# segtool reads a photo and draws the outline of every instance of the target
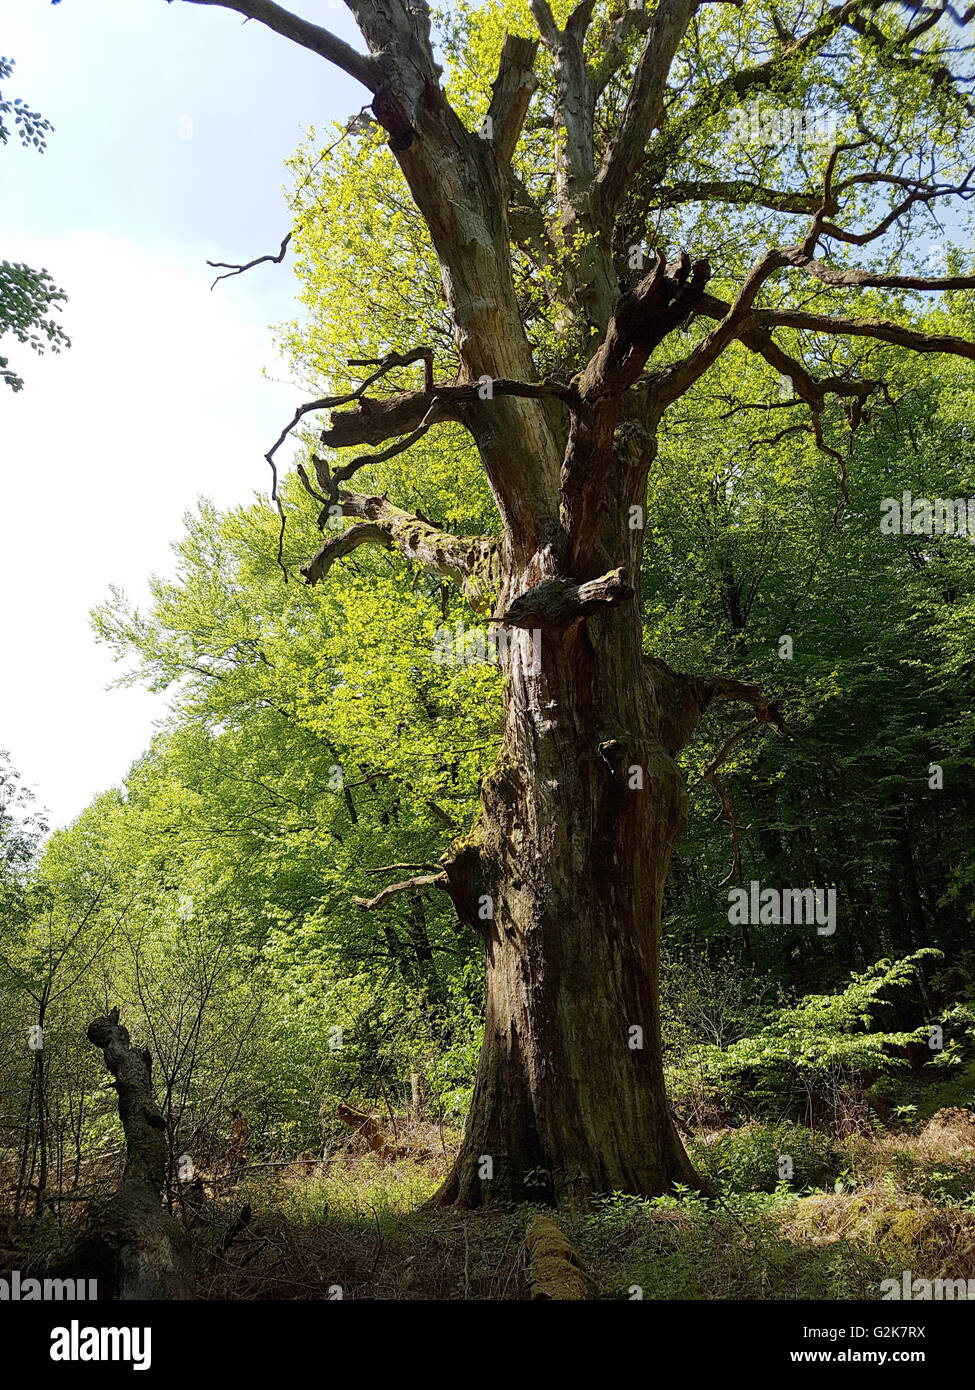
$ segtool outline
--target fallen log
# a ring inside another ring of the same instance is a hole
[[[525,1241],[529,1255],[528,1274],[532,1300],[557,1301],[587,1300],[591,1295],[591,1286],[581,1261],[562,1231],[548,1215],[536,1214],[530,1219],[526,1231]]]

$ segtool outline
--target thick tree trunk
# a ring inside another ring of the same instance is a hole
[[[459,1158],[437,1200],[471,1206],[494,1201],[546,1200],[573,1206],[598,1193],[663,1194],[676,1182],[700,1186],[670,1118],[662,1070],[658,990],[658,956],[663,890],[671,853],[686,824],[686,794],[682,776],[668,749],[672,696],[653,682],[653,665],[642,656],[638,605],[632,595],[620,606],[563,626],[517,631],[509,650],[504,751],[482,789],[482,814],[472,834],[445,861],[452,896],[462,916],[485,935],[487,968],[486,1027],[473,1101]],[[509,581],[504,601],[546,577],[535,571]]]
[[[487,960],[486,1033],[462,1153],[438,1200],[463,1204],[541,1198],[572,1205],[600,1192],[664,1193],[677,1181],[700,1186],[670,1119],[663,1080],[657,979],[661,908],[669,859],[686,821],[686,792],[673,755],[687,740],[712,692],[710,683],[678,676],[643,654],[639,605],[630,581],[639,581],[642,553],[640,522],[666,384],[660,376],[628,416],[622,404],[656,345],[685,320],[702,296],[710,268],[683,255],[669,265],[660,256],[636,289],[620,299],[601,346],[561,395],[570,417],[564,452],[551,431],[542,399],[486,399],[465,416],[482,456],[505,527],[495,568],[501,588],[495,618],[505,633],[505,734],[498,762],[482,789],[482,811],[473,832],[444,856],[443,873],[392,886],[362,906],[378,908],[392,892],[436,882],[448,890],[462,921],[484,932]],[[532,370],[527,345],[496,312],[481,323],[491,282],[506,305],[505,280],[476,284],[464,259],[449,280],[454,320],[477,328],[459,335],[466,380]],[[474,574],[482,542],[459,546],[444,535],[433,541],[435,567]],[[339,554],[377,539],[371,528],[354,528],[323,547],[305,573],[313,583]],[[381,499],[342,495],[387,538],[393,524]],[[421,205],[428,191],[409,163],[424,160],[420,144],[401,160]],[[343,419],[343,441],[376,418],[361,405]],[[756,689],[727,681],[735,698],[759,699]],[[494,244],[488,213],[480,250]],[[500,239],[493,260],[508,264]]]

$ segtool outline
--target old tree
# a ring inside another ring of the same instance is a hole
[[[658,946],[667,864],[686,824],[687,791],[676,759],[713,701],[739,701],[766,732],[786,727],[759,687],[711,673],[679,674],[643,651],[640,588],[647,482],[668,420],[728,357],[762,364],[760,399],[729,399],[729,410],[761,408],[784,430],[805,430],[836,470],[837,525],[842,525],[850,443],[868,411],[894,409],[882,375],[892,352],[948,353],[975,360],[969,275],[954,247],[972,178],[969,11],[912,0],[783,0],[531,1],[448,7],[438,36],[425,0],[345,0],[363,40],[356,45],[268,0],[187,0],[235,11],[336,65],[362,85],[368,104],[349,129],[391,151],[438,264],[450,341],[391,341],[347,392],[307,403],[295,418],[325,412],[310,490],[321,500],[325,543],[303,569],[310,584],[361,545],[383,545],[462,588],[475,612],[512,633],[505,658],[503,745],[483,788],[478,823],[446,850],[440,870],[385,888],[367,907],[413,887],[442,889],[486,945],[487,992],[485,1037],[462,1150],[440,1199],[463,1204],[538,1196],[540,1173],[552,1200],[566,1205],[609,1190],[652,1195],[697,1180],[667,1109],[659,1038]],[[358,469],[405,450],[445,422],[465,430],[476,448],[500,517],[498,536],[462,536],[353,486]]]

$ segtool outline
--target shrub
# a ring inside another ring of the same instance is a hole
[[[784,1122],[771,1125],[751,1124],[719,1134],[711,1143],[699,1139],[690,1144],[689,1153],[703,1175],[738,1192],[772,1192],[783,1181],[794,1190],[831,1184],[841,1168],[839,1158],[827,1136],[797,1124]]]
[[[912,1031],[883,1031],[877,1027],[877,1012],[891,1005],[886,992],[914,984],[923,961],[941,954],[931,948],[924,948],[899,961],[881,960],[861,974],[855,974],[841,994],[808,995],[795,1004],[778,1010],[761,1030],[724,1048],[708,1045],[688,1050],[682,1066],[689,1074],[696,1070],[711,1100],[723,1100],[727,1109],[744,1108],[781,1114],[786,1106],[798,1114],[800,1106],[813,1113],[830,1112],[838,1128],[843,1128],[847,1112],[858,1107],[864,1077],[875,1079],[907,1065],[902,1055],[908,1044],[926,1041],[929,1030],[923,1026]]]

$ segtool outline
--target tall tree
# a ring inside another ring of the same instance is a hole
[[[330,449],[383,446],[335,467],[315,457],[323,513],[352,518],[303,568],[308,584],[363,544],[391,547],[459,586],[507,630],[503,743],[472,832],[451,846],[431,881],[448,893],[460,918],[483,934],[487,965],[486,1032],[462,1150],[441,1199],[466,1204],[538,1196],[540,1172],[552,1200],[567,1204],[610,1189],[651,1195],[696,1178],[669,1115],[661,1064],[657,975],[661,904],[671,853],[686,824],[687,795],[676,757],[714,701],[743,701],[763,727],[782,729],[781,716],[757,686],[715,675],[682,675],[642,650],[639,587],[648,478],[668,414],[726,353],[743,351],[765,362],[791,422],[803,417],[843,477],[842,439],[884,389],[850,347],[862,341],[975,359],[975,345],[907,308],[909,291],[971,291],[975,275],[929,275],[905,249],[921,213],[970,196],[971,122],[960,14],[947,3],[881,0],[734,6],[689,0],[512,4],[460,11],[462,24],[498,62],[483,121],[446,96],[425,0],[347,0],[367,52],[268,0],[187,0],[231,9],[316,53],[361,82],[427,230],[439,264],[459,368],[455,381],[439,380],[428,344],[387,355],[354,391],[309,402],[295,417],[334,409],[321,440]],[[360,466],[404,449],[446,420],[464,426],[477,449],[500,514],[500,536],[462,537],[349,486]],[[559,333],[558,351],[546,361],[529,326],[540,296]],[[758,214],[770,239],[795,230],[745,264],[742,218]],[[810,142],[810,115],[825,103],[844,120],[832,141]],[[423,386],[379,396],[391,371],[423,368]],[[672,257],[642,246],[665,238],[693,248]]]

